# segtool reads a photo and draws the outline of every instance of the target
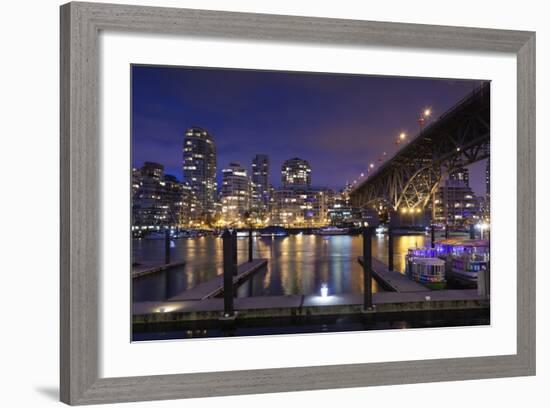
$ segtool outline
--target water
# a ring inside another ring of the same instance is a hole
[[[327,284],[330,294],[363,293],[363,273],[362,268],[357,261],[357,257],[362,255],[362,236],[343,236],[292,235],[285,237],[254,237],[254,258],[268,258],[268,265],[238,287],[237,293],[238,297],[257,296],[298,295],[318,294],[322,285]],[[171,261],[185,260],[187,265],[133,280],[133,301],[142,301],[165,300],[210,279],[223,272],[222,261],[222,241],[219,237],[209,236],[174,240],[171,252]],[[133,261],[146,264],[162,264],[164,257],[164,240],[133,240]],[[403,272],[405,267],[404,257],[409,247],[425,245],[430,240],[426,235],[394,236],[394,269]],[[386,263],[388,254],[387,235],[373,236],[373,256]],[[247,238],[238,239],[238,263],[248,260]],[[373,280],[373,293],[382,290]]]

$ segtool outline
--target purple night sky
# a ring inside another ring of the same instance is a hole
[[[205,128],[213,135],[217,148],[218,177],[229,162],[238,162],[249,169],[254,155],[258,153],[268,154],[271,162],[270,177],[273,185],[280,186],[280,168],[283,161],[296,156],[308,160],[312,168],[312,185],[340,189],[366,171],[368,164],[377,160],[385,150],[390,155],[396,150],[395,141],[398,134],[404,130],[410,138],[418,132],[417,116],[426,107],[431,107],[434,120],[479,85],[480,81],[331,74],[148,66],[132,65],[132,165],[139,168],[146,160],[163,164],[167,173],[182,179],[182,146],[185,129],[193,125]],[[475,193],[485,194],[485,160],[470,166],[470,183]]]

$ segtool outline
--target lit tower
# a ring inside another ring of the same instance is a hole
[[[183,145],[183,177],[193,191],[199,206],[199,211],[204,214],[213,213],[215,206],[215,201],[217,188],[216,177],[216,149],[213,137],[207,130],[194,126],[186,130]]]
[[[269,202],[269,157],[264,154],[257,154],[252,161],[252,202],[253,200],[252,206],[261,209],[266,209]]]
[[[238,163],[233,162],[226,168],[222,169],[222,183],[220,195],[222,208],[222,213],[226,222],[233,223],[243,220],[245,215],[250,208],[250,180],[245,169]]]
[[[284,162],[281,168],[281,179],[283,187],[304,187],[309,188],[311,185],[311,168],[308,162],[305,160],[295,157]]]

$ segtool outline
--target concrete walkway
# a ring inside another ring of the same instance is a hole
[[[382,285],[385,289],[400,293],[413,292],[430,292],[430,289],[410,279],[405,275],[395,271],[389,271],[387,265],[373,257],[372,262],[372,272],[374,279]],[[363,257],[358,257],[358,262],[363,266]]]
[[[169,299],[169,301],[204,300],[215,296],[223,292],[223,273],[213,278],[181,293]],[[250,262],[246,262],[238,266],[237,275],[234,276],[233,283],[237,284],[266,265],[267,265],[267,259],[257,259]]]

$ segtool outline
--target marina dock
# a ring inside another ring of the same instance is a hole
[[[181,293],[169,299],[169,301],[175,301],[204,300],[218,295],[223,292],[223,273],[213,278]],[[234,285],[236,285],[263,267],[267,265],[267,259],[256,259],[249,262],[245,262],[238,266],[237,274],[234,276],[233,281]],[[222,309],[223,307],[223,300],[222,302]]]
[[[132,278],[136,278],[156,273],[168,270],[169,269],[180,266],[183,266],[187,263],[184,261],[179,261],[173,262],[167,264],[157,265],[150,265],[146,264],[142,265],[136,265],[132,266],[132,270],[131,274]]]
[[[266,296],[239,298],[235,298],[235,307],[238,319],[249,319],[283,317],[316,316],[327,316],[343,314],[361,314],[422,312],[433,311],[456,311],[488,308],[488,302],[478,295],[477,290],[446,290],[426,292],[410,292],[406,293],[390,292],[380,292],[372,294],[375,307],[372,311],[363,311],[363,294],[343,294],[324,297],[316,295]],[[146,324],[206,320],[218,320],[224,309],[223,298],[209,298],[202,300],[168,301],[160,302],[143,302],[133,303],[133,324]]]
[[[415,292],[430,292],[430,289],[410,279],[406,276],[398,272],[389,270],[387,265],[373,257],[372,262],[372,274],[374,279],[385,289],[394,292],[404,293]],[[363,257],[358,257],[358,262],[363,266]]]

